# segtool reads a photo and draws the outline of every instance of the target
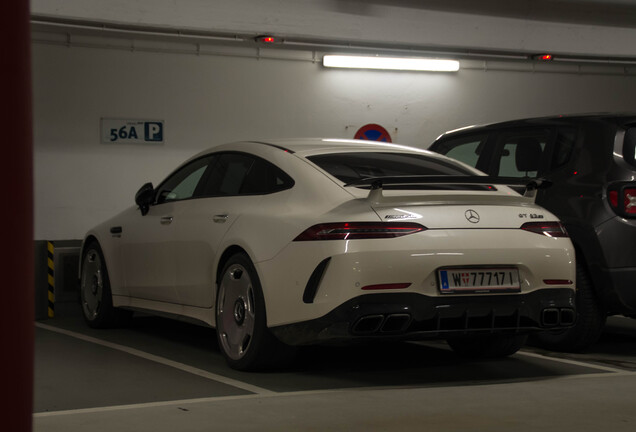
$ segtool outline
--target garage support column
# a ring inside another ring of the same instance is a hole
[[[0,213],[0,222],[3,243],[0,249],[1,293],[2,309],[0,313],[0,343],[3,353],[0,362],[2,400],[0,430],[7,431],[30,431],[32,427],[34,334],[33,209],[32,131],[29,0],[11,0],[0,2],[0,26],[4,48],[0,54],[2,71],[0,78],[1,87],[0,144],[0,185],[3,190],[3,204]]]

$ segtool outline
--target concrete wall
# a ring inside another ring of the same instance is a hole
[[[559,113],[633,110],[636,97],[636,77],[614,69],[593,73],[579,73],[576,67],[562,71],[538,72],[529,64],[496,67],[463,62],[464,69],[452,74],[336,70],[323,68],[320,63],[300,59],[304,56],[311,58],[312,53],[300,53],[297,59],[281,60],[223,55],[196,55],[176,50],[163,52],[136,51],[98,47],[66,46],[36,40],[33,45],[34,137],[35,155],[35,239],[40,240],[81,239],[87,229],[133,204],[134,193],[146,181],[159,182],[178,164],[198,151],[214,145],[234,140],[310,136],[351,138],[359,127],[368,123],[379,123],[389,130],[395,142],[425,147],[442,132],[469,124]],[[160,119],[165,121],[165,143],[161,145],[121,145],[100,143],[100,121],[102,117],[142,119]]]

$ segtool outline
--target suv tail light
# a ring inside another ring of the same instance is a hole
[[[636,185],[632,184],[619,184],[610,186],[608,193],[608,198],[611,208],[619,215],[625,217],[636,217]]]
[[[399,222],[394,223],[370,222],[350,222],[348,223],[328,223],[315,225],[309,228],[295,238],[294,241],[333,240],[368,239],[394,238],[426,230],[427,228],[417,223]]]
[[[539,234],[545,235],[549,237],[569,237],[569,236],[564,226],[559,222],[529,222],[522,225],[521,229]]]

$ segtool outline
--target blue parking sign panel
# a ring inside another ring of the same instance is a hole
[[[146,142],[163,142],[163,122],[144,122],[144,134]]]

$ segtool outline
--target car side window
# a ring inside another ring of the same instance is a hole
[[[485,134],[477,135],[446,140],[442,142],[435,150],[435,151],[465,163],[473,167],[478,167],[478,163],[486,142],[487,137],[486,133]]]
[[[503,134],[500,139],[495,149],[495,168],[495,175],[513,177],[535,177],[543,171],[544,158],[551,136],[550,131],[533,131],[531,132],[524,132]]]
[[[240,190],[240,194],[266,194],[281,191],[292,187],[294,183],[292,179],[284,172],[279,168],[271,163],[260,158],[256,157],[250,170],[247,174]]]
[[[243,153],[224,153],[219,156],[218,160],[214,165],[206,182],[203,192],[204,196],[229,196],[244,195],[267,194],[290,188],[294,183],[290,177],[276,166],[261,158]]]
[[[557,129],[553,152],[551,169],[554,169],[566,164],[569,161],[574,149],[578,132],[573,128],[563,128],[565,127]]]
[[[169,177],[158,189],[156,203],[159,204],[167,202],[189,199],[194,197],[198,186],[201,181],[214,156],[209,156],[194,161],[180,169]]]

